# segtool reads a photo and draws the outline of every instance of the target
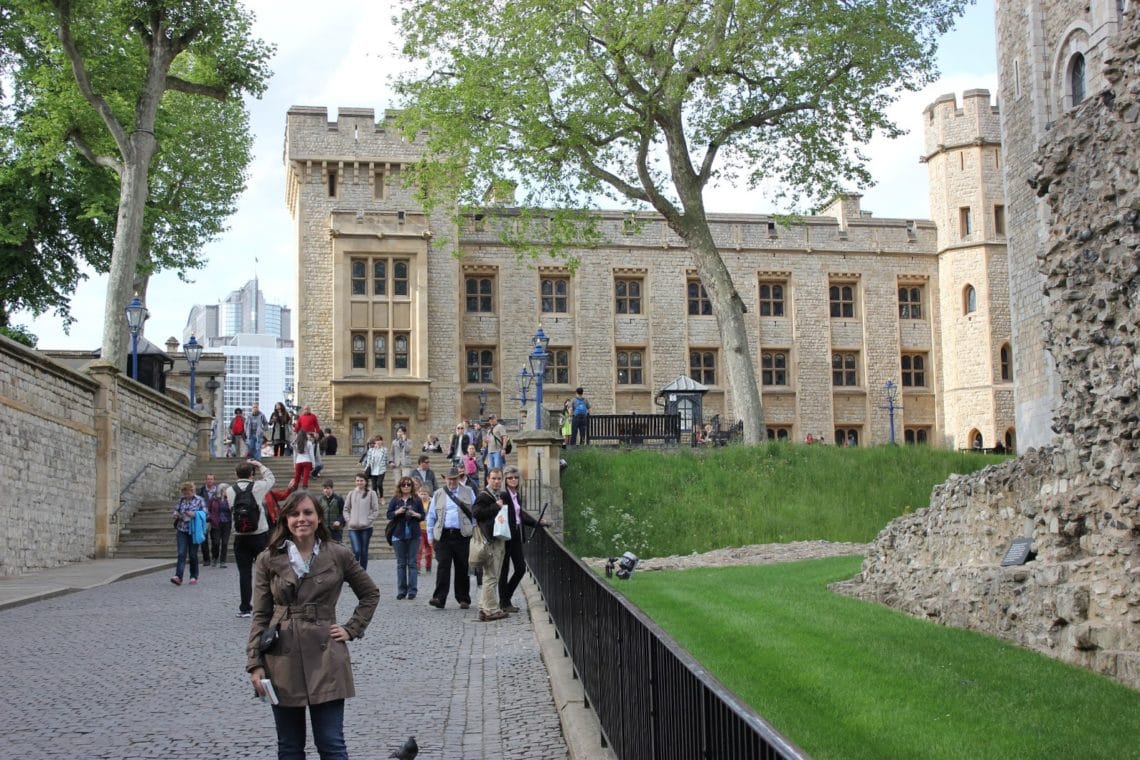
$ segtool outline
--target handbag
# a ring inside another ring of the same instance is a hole
[[[274,621],[264,629],[261,635],[258,646],[258,650],[260,654],[265,654],[272,648],[279,638],[279,628],[280,622]]]
[[[511,536],[511,532],[509,522],[509,508],[507,504],[503,504],[494,520],[493,537],[510,540]]]
[[[475,569],[482,568],[490,557],[491,553],[491,547],[482,530],[477,524],[473,530],[469,554],[468,564]]]
[[[385,537],[388,545],[392,545],[393,541],[393,537],[396,527],[397,519],[392,519],[387,522],[385,529]]]

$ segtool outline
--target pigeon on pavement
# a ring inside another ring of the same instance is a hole
[[[389,758],[395,758],[398,760],[414,760],[418,753],[419,749],[414,736],[410,736],[401,748],[389,755]]]

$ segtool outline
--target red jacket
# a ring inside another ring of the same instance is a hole
[[[294,425],[294,432],[302,430],[308,433],[320,433],[320,427],[318,419],[315,414],[310,413],[306,414],[300,414],[297,419]]]

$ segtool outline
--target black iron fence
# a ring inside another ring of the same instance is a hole
[[[591,414],[588,419],[587,430],[587,439],[589,443],[611,441],[631,445],[639,445],[652,441],[675,444],[681,440],[681,418],[679,414],[627,414],[597,415]]]
[[[584,688],[586,698],[602,725],[603,738],[622,760],[691,760],[695,759],[758,760],[808,757],[712,676],[645,615],[619,595],[545,530],[539,530],[525,546],[527,563],[542,592],[547,609]]]

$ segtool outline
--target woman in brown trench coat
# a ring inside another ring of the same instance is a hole
[[[297,491],[284,503],[266,549],[256,559],[253,610],[247,653],[247,671],[259,696],[265,693],[260,680],[269,678],[280,703],[272,708],[278,734],[278,760],[305,758],[305,707],[309,709],[315,744],[322,760],[348,760],[343,730],[344,700],[355,695],[347,642],[361,637],[377,607],[380,591],[347,548],[332,541],[321,509],[307,491]],[[342,625],[336,622],[336,604],[346,581],[359,600],[351,618]],[[278,639],[263,653],[259,652],[263,631],[277,625]]]

